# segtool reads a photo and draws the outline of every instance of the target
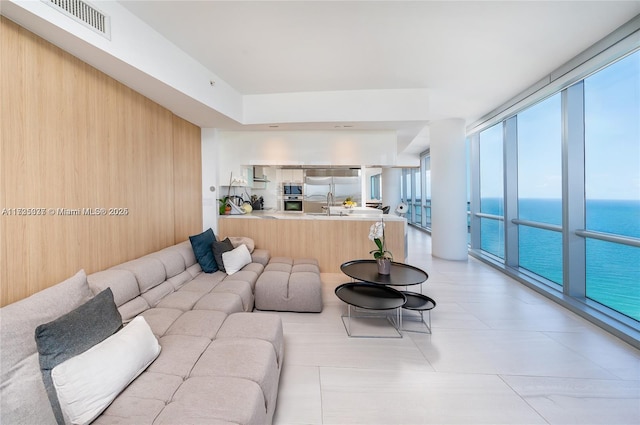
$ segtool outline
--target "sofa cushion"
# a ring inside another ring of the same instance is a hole
[[[164,298],[175,290],[173,285],[169,281],[164,281],[164,282],[151,288],[145,292],[141,296],[148,302],[149,306],[154,307]]]
[[[42,378],[34,333],[36,326],[54,319],[74,309],[94,296],[88,286],[85,271],[81,269],[75,276],[10,305],[0,308],[0,383],[0,423],[22,423],[27,424],[55,422],[53,411],[48,408],[49,402]]]
[[[230,251],[234,249],[229,239],[230,238],[226,238],[221,241],[217,241],[213,242],[212,247],[213,253],[217,266],[220,271],[225,272],[224,261],[223,263],[222,253]]]
[[[183,312],[183,311],[177,309],[156,307],[148,309],[141,313],[141,314],[146,320],[155,335],[159,337],[165,334],[167,330]]]
[[[186,380],[175,394],[172,401],[165,408],[153,423],[157,425],[164,424],[203,424],[212,425],[229,424],[262,425],[272,423],[266,412],[262,390],[257,383],[245,379],[229,377],[194,377]]]
[[[213,341],[194,366],[190,376],[194,377],[198,376],[235,377],[247,379],[255,382],[261,387],[264,397],[264,403],[268,410],[273,408],[269,405],[274,402],[277,396],[277,390],[279,379],[279,369],[275,352],[269,342],[253,338],[240,338],[236,339],[223,339]]]
[[[156,360],[148,369],[151,372],[179,376],[186,379],[194,365],[211,342],[211,338],[182,335],[167,335],[160,338],[159,342],[162,347],[162,351]]]
[[[167,281],[171,283],[175,290],[178,290],[193,279],[193,277],[189,271],[186,270],[181,273],[177,275],[167,279]]]
[[[195,264],[198,264],[196,257],[191,244],[189,240],[185,240],[187,241],[182,242],[170,247],[181,254],[184,259],[186,268],[188,268]]]
[[[180,310],[185,312],[191,310],[195,304],[203,295],[202,293],[187,291],[178,291],[170,294],[163,298],[157,305],[158,308],[168,308]]]
[[[241,270],[245,266],[251,263],[251,256],[247,247],[243,244],[242,244],[230,251],[222,253],[222,258],[224,266],[225,271],[228,275],[232,275]]]
[[[164,267],[161,262],[157,259],[149,257],[142,257],[116,266],[112,269],[125,270],[130,270],[135,276],[141,293],[143,293],[158,285],[166,280],[166,273]]]
[[[284,353],[284,341],[282,323],[280,316],[274,314],[264,313],[252,313],[244,312],[229,315],[221,327],[216,336],[216,340],[231,338],[253,338],[262,339],[271,343],[276,354],[279,366],[283,365],[282,364]]]
[[[132,382],[121,394],[117,399],[130,397],[140,399],[146,399],[159,400],[165,403],[169,402],[175,392],[184,381],[182,377],[160,373],[151,372],[147,370]],[[115,414],[115,410],[108,413]]]
[[[118,307],[140,295],[140,290],[135,276],[130,270],[109,269],[91,274],[87,276],[87,280],[90,287],[94,294],[97,294],[110,287],[111,289],[115,303]]]
[[[143,297],[137,297],[132,300],[118,307],[118,311],[119,311],[122,317],[124,323],[128,322],[136,316],[150,308],[149,305]]]
[[[213,340],[220,327],[228,315],[222,312],[209,310],[193,310],[184,313],[175,321],[164,335],[180,335],[200,337],[204,337]]]
[[[62,404],[59,400],[52,378],[52,370],[62,363],[86,351],[115,333],[122,325],[121,317],[114,302],[111,289],[107,288],[90,300],[68,313],[52,321],[38,326],[35,330],[35,334],[43,380],[58,424],[64,423]]]
[[[229,292],[211,292],[211,293],[204,295],[196,304],[193,308],[195,310],[211,310],[218,311],[230,314],[244,311],[243,301],[241,295]]]
[[[193,249],[194,254],[203,271],[206,273],[211,273],[217,271],[219,268],[212,251],[212,245],[216,240],[213,230],[210,228],[205,231],[197,235],[189,236],[190,241]]]
[[[254,296],[251,285],[250,283],[243,280],[235,280],[232,278],[225,280],[215,287],[212,293],[226,292],[238,295],[241,298],[244,311],[252,311],[254,306]]]
[[[65,418],[72,423],[89,423],[101,413],[131,381],[144,371],[160,352],[160,346],[143,317],[136,317],[125,328],[92,347],[88,350],[55,366],[51,372],[52,378]]]
[[[148,255],[148,257],[155,258],[162,262],[164,266],[167,278],[173,277],[185,271],[186,269],[185,261],[183,257],[180,252],[173,247],[169,247]]]
[[[262,266],[266,266],[269,262],[271,257],[270,258],[270,253],[268,250],[262,249],[255,249],[251,254],[253,263],[258,263],[262,265]]]
[[[196,262],[196,263],[192,265],[187,267],[187,272],[194,278],[199,275],[202,274],[202,269],[199,264],[199,263]]]
[[[133,425],[146,424],[153,424],[155,419],[162,411],[165,407],[166,403],[164,401],[152,399],[142,399],[137,397],[125,396],[121,394],[113,402],[91,425],[100,425],[129,424]]]
[[[273,259],[264,267],[264,272],[280,272],[288,274],[290,274],[293,266],[289,264],[286,263],[276,262],[274,264]]]

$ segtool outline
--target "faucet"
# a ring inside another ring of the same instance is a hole
[[[327,194],[326,200],[327,204],[327,215],[330,215],[330,207],[334,202],[334,196],[332,192],[330,190]]]

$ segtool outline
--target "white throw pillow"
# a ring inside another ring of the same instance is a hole
[[[119,393],[152,363],[159,354],[161,349],[156,338],[144,318],[139,315],[118,332],[86,351],[54,367],[52,371],[52,378],[65,419],[71,424],[85,424],[90,422],[106,409]]]
[[[252,259],[248,249],[244,244],[242,244],[230,251],[225,252],[222,254],[222,258],[225,270],[225,271],[229,276],[240,270],[247,264],[251,263]]]

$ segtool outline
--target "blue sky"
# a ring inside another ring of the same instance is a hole
[[[640,200],[640,50],[585,79],[586,194],[588,199],[625,199]],[[561,198],[561,123],[560,94],[556,94],[518,114],[519,160],[519,195],[524,198]],[[481,161],[482,197],[500,197],[502,188],[502,157],[501,150],[502,124],[481,132]]]

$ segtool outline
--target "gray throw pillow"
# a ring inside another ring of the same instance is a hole
[[[122,327],[122,321],[121,316],[114,301],[111,289],[107,288],[90,300],[68,313],[52,321],[38,326],[35,331],[35,337],[39,355],[39,362],[45,387],[58,424],[64,424],[63,416],[51,376],[51,370],[56,366],[73,357],[84,352],[112,335]]]
[[[220,271],[226,272],[223,261],[222,256],[223,253],[233,250],[234,248],[229,238],[228,237],[221,241],[217,241],[213,242],[212,249],[213,253],[217,266]]]

